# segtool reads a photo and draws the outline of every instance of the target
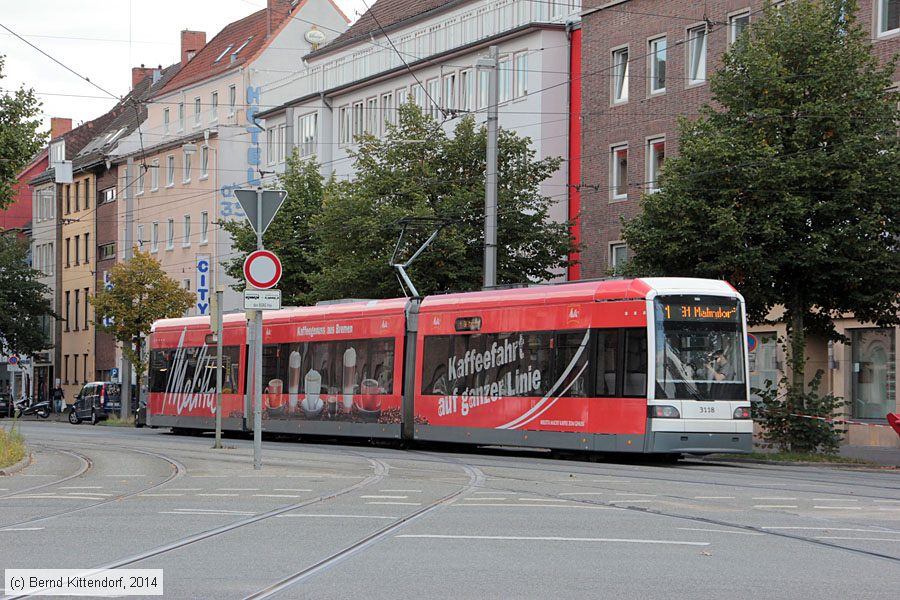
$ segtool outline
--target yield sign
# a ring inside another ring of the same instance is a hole
[[[234,193],[255,232],[262,236],[287,197],[287,192],[283,190],[261,190],[261,211],[258,206],[258,190],[236,189]]]
[[[280,261],[274,253],[264,250],[259,250],[249,253],[244,262],[243,269],[244,276],[249,284],[258,289],[268,289],[277,284],[281,277],[282,273],[282,266]]]

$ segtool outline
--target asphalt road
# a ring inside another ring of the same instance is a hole
[[[112,567],[164,569],[165,598],[617,598],[896,598],[900,587],[900,471],[716,463],[688,460],[674,465],[553,459],[537,453],[419,449],[411,451],[348,444],[265,442],[263,470],[252,470],[252,442],[226,438],[227,450],[211,450],[211,437],[177,437],[163,431],[32,422],[22,425],[36,461],[22,473],[0,479],[0,568],[83,568]]]

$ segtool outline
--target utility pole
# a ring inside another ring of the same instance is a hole
[[[125,185],[126,210],[125,219],[124,260],[126,264],[133,256],[133,233],[134,205],[133,183],[134,179],[134,159],[130,156],[126,162]],[[120,416],[122,420],[126,420],[130,417],[131,405],[131,392],[132,366],[123,351],[121,371],[120,404]]]
[[[255,313],[255,331],[256,329],[254,364],[254,382],[253,387],[254,401],[253,405],[254,417],[254,469],[258,470],[262,468],[261,450],[262,372],[262,348],[263,326],[263,311],[258,309]],[[261,186],[257,190],[257,224],[256,228],[257,240],[257,250],[263,250],[263,233],[266,227],[263,223],[263,190]]]
[[[499,58],[499,51],[497,46],[490,46],[488,58],[480,60],[478,65],[489,69],[487,129],[486,179],[485,198],[484,253],[484,289],[490,289],[496,287],[497,271],[497,196],[498,174],[498,113],[499,91],[498,80]]]
[[[223,408],[222,395],[223,377],[222,373],[223,363],[223,300],[224,292],[219,287],[217,281],[217,288],[215,292],[216,310],[215,308],[216,330],[217,358],[216,367],[216,422],[215,441],[214,448],[218,449],[222,449],[221,435],[222,437],[222,412]]]

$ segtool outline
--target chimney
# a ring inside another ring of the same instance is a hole
[[[50,138],[54,139],[72,130],[72,118],[67,118],[51,117],[51,131]]]
[[[145,78],[153,74],[153,69],[145,67],[145,65],[141,63],[140,67],[132,67],[132,89],[138,85]]]
[[[267,37],[271,35],[274,30],[287,18],[293,8],[293,4],[292,0],[267,0]]]
[[[200,51],[206,43],[206,33],[201,31],[181,30],[181,65],[183,66]]]

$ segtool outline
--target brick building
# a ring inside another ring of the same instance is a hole
[[[629,219],[638,214],[640,195],[652,190],[666,157],[678,154],[677,120],[680,116],[695,117],[700,107],[711,99],[707,77],[719,67],[723,53],[740,32],[762,16],[765,0],[711,0],[702,3],[688,0],[586,0],[582,14],[583,51],[581,89],[581,143],[580,180],[582,256],[581,275],[588,278],[602,276],[628,258],[628,250],[621,238],[621,219]],[[877,328],[850,318],[837,321],[837,329],[851,340],[850,344],[829,344],[825,339],[811,339],[808,349],[810,374],[821,368],[825,373],[824,390],[851,400],[848,417],[877,420],[900,405],[896,379],[897,328]],[[874,53],[884,62],[900,50],[900,0],[861,0],[858,20],[870,33]],[[777,380],[786,363],[775,340],[785,329],[770,327],[756,332],[761,343],[751,355],[751,385],[759,385],[766,379]],[[864,426],[850,428],[850,443],[897,444],[894,432]],[[900,85],[900,70],[894,79]]]

